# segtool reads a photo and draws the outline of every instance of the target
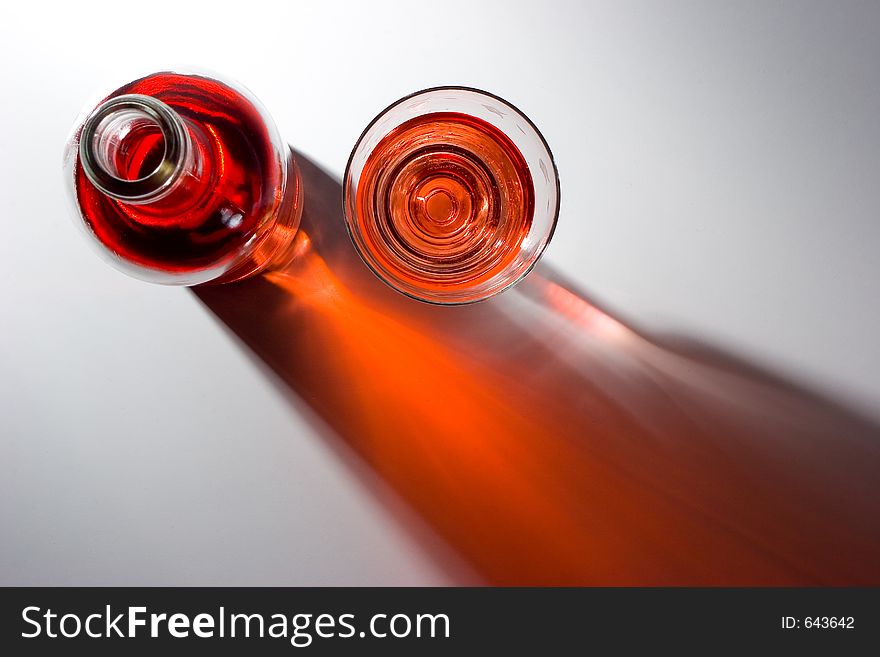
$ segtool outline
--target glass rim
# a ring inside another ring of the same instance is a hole
[[[458,306],[469,305],[486,301],[506,291],[520,282],[535,268],[553,237],[557,227],[561,206],[561,189],[558,169],[554,155],[544,136],[532,120],[514,104],[502,97],[479,88],[462,85],[440,85],[422,89],[406,95],[396,100],[377,113],[363,130],[355,142],[348,159],[342,178],[343,194],[342,202],[345,228],[359,257],[375,276],[385,284],[397,292],[420,302],[443,306]],[[400,105],[413,98],[438,91],[461,91],[482,95],[502,103],[522,117],[538,138],[548,154],[553,173],[556,198],[553,214],[543,245],[530,264],[513,279],[491,293],[478,298],[459,300],[444,300],[419,296],[399,287],[391,282],[368,260],[354,235],[349,215],[347,199],[350,175],[355,156],[371,129],[387,114]]]
[[[81,167],[88,178],[98,190],[115,199],[132,203],[154,200],[174,184],[181,174],[189,151],[189,137],[175,111],[158,98],[141,94],[123,94],[108,99],[94,109],[83,124],[79,138],[78,153]],[[103,122],[120,110],[128,110],[142,113],[156,125],[161,132],[163,141],[163,158],[149,174],[135,179],[126,179],[109,171],[95,152],[95,139]]]

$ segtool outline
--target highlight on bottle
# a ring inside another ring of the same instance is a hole
[[[237,84],[206,75],[165,71],[139,78],[113,91],[94,107],[89,107],[75,126],[65,152],[65,180],[79,224],[107,261],[125,273],[151,282],[180,285],[234,281],[289,262],[302,211],[302,190],[297,164],[268,113],[252,95]]]
[[[395,102],[376,117],[359,138],[351,154],[343,180],[344,209],[347,229],[361,258],[378,277],[402,293],[419,300],[439,304],[464,304],[484,300],[514,285],[531,270],[550,241],[558,218],[560,195],[558,174],[550,148],[534,124],[512,104],[487,92],[465,87],[437,87],[418,92]]]

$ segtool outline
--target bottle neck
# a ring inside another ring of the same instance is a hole
[[[194,175],[197,170],[196,154],[189,131],[180,115],[165,103],[151,96],[136,94],[128,94],[111,98],[97,107],[84,122],[79,143],[79,158],[84,173],[96,188],[108,196],[123,202],[133,204],[151,203],[168,195],[186,174]]]

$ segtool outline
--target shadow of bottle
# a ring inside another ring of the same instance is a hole
[[[735,585],[880,584],[880,430],[870,422],[814,394],[717,353],[690,354],[650,340],[597,308],[546,265],[539,265],[519,286],[489,301],[471,306],[437,307],[410,300],[379,282],[360,262],[344,231],[339,181],[299,154],[306,193],[297,256],[289,268],[236,284],[196,289],[195,294],[249,349],[272,368],[289,391],[309,405],[335,433],[327,439],[344,441],[490,583],[506,585]]]

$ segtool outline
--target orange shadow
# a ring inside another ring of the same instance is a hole
[[[377,473],[491,583],[507,585],[681,585],[880,584],[880,429],[824,399],[719,355],[694,356],[657,345],[595,307],[550,270],[540,266],[516,288],[486,303],[463,307],[435,307],[410,300],[382,285],[359,261],[343,231],[340,183],[300,155],[306,199],[297,257],[288,269],[238,284],[197,289],[197,296]]]

